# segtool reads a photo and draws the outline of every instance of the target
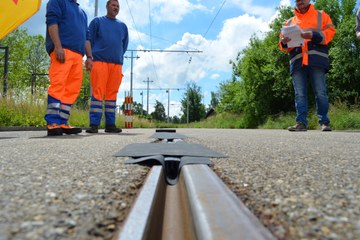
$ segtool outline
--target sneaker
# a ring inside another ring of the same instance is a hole
[[[305,126],[306,125],[300,122],[297,122],[297,124],[293,126],[288,127],[288,130],[291,131],[307,131],[307,127]]]
[[[48,124],[47,127],[47,135],[50,136],[61,136],[63,133],[63,129],[60,127],[61,126],[55,123],[51,124]]]
[[[86,130],[87,133],[98,133],[98,126],[93,124],[91,124],[89,129]]]
[[[114,125],[106,125],[105,130],[105,132],[112,133],[118,133],[122,132],[122,129],[118,128]]]
[[[332,131],[332,130],[328,123],[326,124],[322,124],[321,127],[321,131]]]
[[[68,134],[77,134],[82,132],[82,129],[78,127],[73,127],[67,124],[61,124],[60,126],[62,129],[63,133]]]

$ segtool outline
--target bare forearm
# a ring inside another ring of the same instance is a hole
[[[48,29],[50,37],[54,45],[55,49],[58,48],[62,48],[61,39],[60,41],[58,26],[57,24],[54,24],[50,26],[49,25]]]
[[[52,41],[54,45],[54,51],[56,55],[56,59],[60,62],[62,63],[65,62],[65,54],[63,49],[62,46],[59,34],[58,25],[56,24],[54,24],[50,26],[49,25],[48,30],[49,34]]]

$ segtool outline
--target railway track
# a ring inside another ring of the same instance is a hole
[[[244,239],[254,240],[271,239],[276,239],[244,205],[236,196],[206,164],[188,164],[181,167],[180,173],[175,182],[168,180],[167,171],[164,171],[165,165],[161,166],[156,165],[152,167],[150,172],[124,224],[114,239],[123,240],[137,240],[144,239],[189,240],[202,239],[206,240],[233,239],[239,240]]]
[[[238,199],[216,175],[207,165],[187,165],[182,168],[178,184],[174,185],[170,185],[166,184],[161,166],[153,166],[139,195],[132,209],[119,234],[116,238],[120,240],[133,239],[184,239],[188,240],[195,239],[275,239],[271,234],[258,220]]]

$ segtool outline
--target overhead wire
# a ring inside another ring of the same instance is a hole
[[[137,34],[141,45],[144,46],[142,42],[141,37],[138,30],[137,29],[137,28],[133,15],[131,11],[131,9],[129,5],[128,0],[126,0],[127,6],[132,19],[133,25],[134,23],[134,28]]]
[[[148,0],[148,7],[149,23],[150,40],[150,49],[151,51],[153,47],[152,44],[152,26],[151,9],[151,5],[150,0]],[[153,55],[150,51],[151,61],[152,59],[152,64],[155,75],[156,80],[159,82],[159,80],[156,67],[154,61]]]
[[[224,0],[220,6],[217,12],[212,20],[209,25],[205,32],[202,36],[205,40],[205,38],[206,36],[209,31],[214,23],[217,17],[221,11],[227,0]],[[195,56],[194,52],[193,54],[189,54],[189,59],[187,67],[185,74],[186,77],[188,75],[189,67],[189,66],[193,59],[193,56]],[[187,81],[187,85],[189,82],[190,81]]]
[[[224,0],[222,4],[218,10],[216,14],[210,24],[207,29],[203,35],[204,39],[205,37],[209,31],[216,19],[222,9],[226,2],[226,0]]]

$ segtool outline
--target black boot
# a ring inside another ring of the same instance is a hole
[[[118,133],[122,132],[122,129],[118,128],[114,125],[106,125],[105,130],[105,132],[112,133]]]
[[[68,134],[77,134],[82,132],[82,129],[79,127],[75,127],[71,126],[68,124],[60,124],[61,130],[62,128],[63,133]]]
[[[93,124],[91,124],[89,129],[86,130],[87,133],[98,133],[98,126]]]
[[[61,136],[63,134],[63,130],[60,126],[55,123],[51,124],[48,124],[47,127],[47,135],[50,136]]]

